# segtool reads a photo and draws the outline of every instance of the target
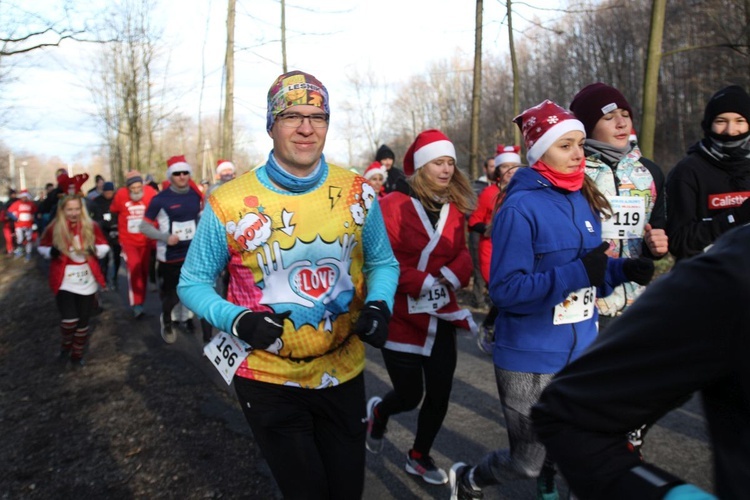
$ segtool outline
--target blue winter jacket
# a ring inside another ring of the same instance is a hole
[[[518,170],[512,179],[502,206],[494,218],[492,232],[492,252],[489,289],[491,300],[500,309],[495,324],[494,364],[505,370],[548,374],[555,373],[581,354],[597,336],[597,311],[588,319],[576,323],[553,325],[554,307],[563,302],[570,293],[591,286],[581,258],[602,244],[600,217],[593,213],[581,192],[570,192],[553,187],[542,175],[530,168]],[[613,287],[627,280],[623,272],[623,259],[609,258],[604,286],[597,289],[597,297],[609,295]]]

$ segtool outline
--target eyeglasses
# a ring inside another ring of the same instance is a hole
[[[172,176],[189,176],[190,174],[190,172],[184,171],[179,171],[181,172],[176,172],[172,173]]]
[[[282,127],[289,128],[297,128],[302,126],[305,118],[309,119],[310,123],[313,128],[324,128],[328,126],[329,118],[329,114],[319,114],[305,115],[298,113],[285,113],[277,116],[276,119]]]

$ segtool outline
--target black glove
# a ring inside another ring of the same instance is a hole
[[[58,258],[61,254],[60,250],[57,248],[53,246],[52,246],[50,250],[50,258]]]
[[[636,259],[628,259],[624,262],[623,271],[628,281],[632,281],[637,283],[640,285],[647,285],[652,279],[654,272],[654,264],[652,260],[641,257]]]
[[[265,349],[273,344],[283,333],[283,321],[291,315],[290,311],[278,314],[266,312],[258,312],[246,311],[239,314],[235,319],[232,326],[232,332],[241,339],[250,345],[250,349]]]
[[[600,246],[586,254],[581,259],[586,271],[591,286],[600,286],[604,284],[606,270],[607,266],[608,256],[604,253],[609,247],[609,243],[603,242]]]
[[[353,328],[352,333],[357,334],[361,340],[377,348],[382,348],[388,338],[388,325],[391,315],[385,302],[383,301],[370,301],[365,303]]]
[[[734,211],[737,224],[744,224],[750,222],[750,198],[748,198],[738,207]]]

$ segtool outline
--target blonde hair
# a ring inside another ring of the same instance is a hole
[[[424,168],[419,168],[412,176],[408,178],[408,182],[421,203],[427,210],[435,212],[440,211],[442,204],[449,202],[454,203],[456,207],[461,213],[468,214],[474,210],[476,203],[476,196],[467,176],[456,165],[453,175],[449,184],[446,188],[439,186],[430,179],[428,175],[424,172]]]
[[[54,246],[63,254],[70,258],[70,248],[72,247],[76,250],[82,252],[89,248],[94,247],[95,241],[93,222],[90,217],[83,198],[77,195],[67,195],[59,201],[56,214],[50,225],[45,231],[52,230],[52,241]],[[77,247],[75,238],[70,229],[64,213],[65,206],[72,201],[78,201],[81,207],[81,214],[79,222],[81,228],[80,235],[80,248]]]

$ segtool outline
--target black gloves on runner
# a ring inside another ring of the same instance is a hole
[[[609,243],[603,242],[600,246],[583,256],[581,260],[588,276],[589,280],[591,286],[600,286],[604,284],[606,270],[607,266],[608,256],[604,253],[609,247]]]
[[[387,339],[388,333],[388,324],[391,315],[389,309],[384,301],[370,301],[365,303],[361,311],[358,319],[353,328],[352,332],[358,335],[362,341],[366,342],[377,348],[382,348]]]
[[[55,259],[53,258],[58,258],[61,254],[60,250],[54,246],[52,246],[50,250],[50,258]]]
[[[652,279],[654,272],[654,264],[652,260],[640,257],[636,259],[627,259],[623,266],[623,271],[627,279],[640,285],[647,285]]]
[[[232,333],[247,343],[251,349],[265,349],[272,345],[283,333],[283,321],[291,315],[290,311],[278,314],[266,312],[260,312],[244,311],[237,316],[233,322],[232,327]]]
[[[740,224],[744,224],[750,222],[750,198],[748,198],[738,207],[734,211],[736,222]]]

